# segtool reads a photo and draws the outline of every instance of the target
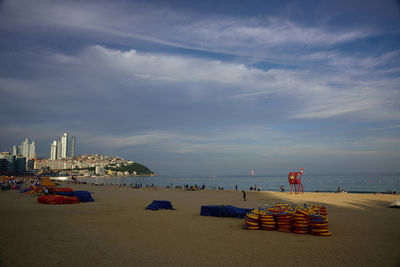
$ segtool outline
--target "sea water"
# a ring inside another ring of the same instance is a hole
[[[176,175],[140,176],[115,177],[109,178],[100,177],[92,178],[79,178],[79,181],[88,183],[129,186],[138,184],[143,186],[170,187],[189,185],[205,186],[206,189],[214,189],[235,190],[237,185],[237,190],[248,190],[252,187],[260,187],[262,191],[280,191],[280,186],[283,185],[286,191],[290,191],[290,186],[287,175],[279,174],[277,175],[262,174],[253,176],[249,175],[217,175],[213,176],[201,175]],[[389,190],[400,192],[400,173],[373,173],[365,174],[360,173],[356,174],[303,174],[301,181],[306,192],[337,192],[339,185],[342,190],[349,192],[370,193],[378,192],[385,193]]]

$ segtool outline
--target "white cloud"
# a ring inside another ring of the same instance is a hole
[[[305,27],[290,21],[277,18],[270,18],[266,20],[260,19],[245,20],[228,18],[224,19],[216,18],[206,18],[206,19],[182,26],[182,31],[185,36],[191,36],[195,42],[204,42],[203,45],[207,45],[205,41],[211,41],[211,45],[219,47],[225,46],[230,47],[255,47],[255,49],[271,46],[290,46],[298,44],[302,44],[311,46],[332,45],[338,43],[349,42],[372,35],[371,31],[356,29],[350,29],[339,32],[330,32],[322,28],[312,27]]]
[[[262,17],[248,18],[204,16],[191,13],[180,13],[174,10],[161,7],[154,8],[151,4],[127,3],[117,5],[106,1],[98,3],[57,2],[44,0],[35,2],[20,0],[16,1],[6,1],[3,6],[3,19],[0,18],[0,26],[5,28],[32,27],[38,26],[55,30],[57,33],[65,28],[76,31],[77,35],[89,35],[96,36],[102,40],[113,40],[117,37],[121,43],[131,44],[130,39],[142,40],[158,44],[175,47],[192,49],[201,51],[222,52],[237,55],[244,55],[275,59],[277,55],[291,59],[297,58],[297,46],[321,47],[350,42],[377,34],[369,29],[357,28],[349,28],[338,31],[333,31],[320,26],[312,27],[302,25],[289,20],[276,17],[266,18]],[[291,48],[282,53],[282,47]]]
[[[90,70],[96,73],[104,73],[103,76],[111,76],[113,80],[120,82],[126,80],[126,83],[139,82],[144,85],[171,86],[177,89],[193,93],[192,96],[214,97],[221,97],[227,101],[235,101],[251,99],[263,102],[272,101],[282,101],[283,116],[307,119],[326,118],[351,113],[376,113],[372,118],[388,116],[393,117],[393,109],[399,108],[392,104],[388,104],[399,98],[400,94],[397,89],[399,82],[398,78],[382,77],[371,79],[366,70],[356,70],[356,74],[344,71],[337,71],[333,73],[305,70],[287,70],[277,69],[263,70],[246,66],[242,64],[228,63],[220,61],[164,54],[146,53],[140,53],[134,50],[125,51],[115,50],[96,45],[98,46],[89,47],[78,56],[65,60],[64,56],[52,57],[62,65],[69,64],[80,66],[81,70]],[[313,58],[332,57],[324,54],[315,54]],[[285,107],[284,100],[291,104],[297,108]]]

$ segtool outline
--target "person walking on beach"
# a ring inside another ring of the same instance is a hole
[[[246,201],[246,193],[243,189],[242,191],[243,195],[243,200]]]

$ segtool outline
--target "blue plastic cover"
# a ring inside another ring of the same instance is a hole
[[[74,197],[78,197],[79,201],[82,202],[94,202],[94,200],[91,195],[90,192],[86,191],[74,191],[72,192],[57,192],[57,195],[67,196]]]
[[[160,200],[154,200],[151,204],[146,207],[146,209],[152,210],[167,209],[174,209],[170,201]]]
[[[200,216],[208,216],[225,217],[244,218],[246,214],[247,213],[251,211],[251,209],[240,208],[230,205],[210,205],[206,206],[201,206]]]

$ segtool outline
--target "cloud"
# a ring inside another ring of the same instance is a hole
[[[235,55],[274,59],[279,57],[289,59],[297,59],[299,51],[315,47],[322,47],[352,42],[378,34],[369,28],[346,28],[339,30],[333,30],[319,26],[308,26],[291,20],[278,17],[255,17],[251,18],[207,15],[201,16],[193,11],[186,13],[165,7],[155,7],[150,4],[128,3],[113,4],[105,1],[98,4],[94,2],[56,2],[43,0],[33,3],[29,1],[20,0],[18,1],[6,1],[3,5],[3,19],[0,18],[0,28],[12,30],[39,27],[45,28],[56,35],[62,30],[73,32],[78,36],[85,38],[89,35],[94,36],[101,40],[113,41],[118,37],[118,42],[129,46],[135,40],[140,40],[157,45],[211,52],[220,52]]]
[[[252,46],[257,49],[279,46],[305,45],[312,46],[333,45],[339,43],[350,42],[375,34],[369,30],[349,29],[338,32],[328,31],[322,28],[314,27],[307,27],[284,19],[272,17],[268,19],[253,19],[249,20],[228,18],[224,19],[216,18],[207,18],[201,21],[197,21],[192,24],[182,26],[181,30],[185,36],[189,36],[196,29],[193,41],[208,45],[203,43],[206,39],[211,46],[230,47],[248,47]]]
[[[11,98],[21,97],[43,103],[43,111],[50,111],[66,118],[65,109],[84,119],[97,113],[108,119],[122,111],[123,104],[132,112],[144,112],[153,116],[165,115],[165,108],[178,117],[190,115],[180,113],[183,109],[195,104],[200,108],[209,109],[209,113],[194,109],[192,113],[204,124],[216,111],[222,121],[226,120],[230,113],[236,114],[237,106],[242,106],[243,110],[241,115],[250,116],[255,108],[262,112],[254,117],[268,117],[274,114],[275,118],[284,119],[296,118],[307,119],[323,119],[345,114],[352,114],[372,121],[378,118],[394,118],[398,107],[394,100],[400,97],[398,90],[399,78],[385,76],[364,78],[370,74],[368,68],[355,73],[337,70],[333,73],[303,69],[296,70],[280,69],[272,69],[266,70],[237,63],[195,57],[161,53],[141,52],[134,50],[123,51],[97,45],[87,47],[75,55],[45,53],[41,55],[21,54],[16,60],[26,62],[36,62],[31,66],[27,65],[25,71],[36,71],[35,79],[16,77],[0,78],[0,84],[3,93]],[[144,106],[145,101],[161,107],[153,109]],[[77,105],[71,111],[69,101],[74,101]],[[123,119],[129,113],[121,113]],[[369,119],[362,114],[368,114]],[[60,102],[59,99],[68,100]]]

